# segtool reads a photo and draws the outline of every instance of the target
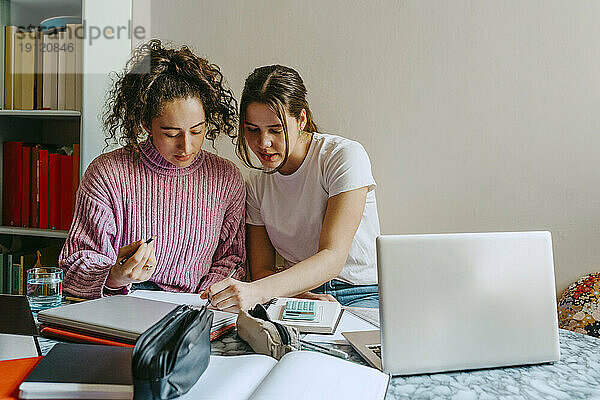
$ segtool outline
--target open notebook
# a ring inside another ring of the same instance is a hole
[[[374,400],[384,399],[390,377],[378,370],[319,353],[307,351],[294,351],[283,356],[279,362],[268,356],[255,354],[238,356],[211,356],[209,367],[190,391],[179,399],[192,400],[217,399],[233,399],[237,400],[254,399],[310,399],[347,400],[351,399]]]

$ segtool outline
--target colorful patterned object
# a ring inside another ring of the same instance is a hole
[[[566,329],[600,338],[600,273],[594,273],[585,276],[570,285],[562,294],[558,302],[558,323],[560,328]]]

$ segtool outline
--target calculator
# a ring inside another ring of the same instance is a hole
[[[316,317],[316,311],[315,302],[311,301],[305,301],[291,300],[287,301],[283,311],[283,320],[306,321],[313,321]]]

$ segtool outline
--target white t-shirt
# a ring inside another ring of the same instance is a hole
[[[345,265],[337,278],[351,284],[364,285],[377,283],[375,241],[380,232],[374,189],[376,185],[372,175],[369,157],[360,143],[334,135],[314,133],[306,158],[297,170],[288,176],[280,173],[268,174],[254,170],[247,183],[247,198],[246,223],[253,225],[264,225],[273,246],[285,261],[285,267],[289,267],[316,254],[328,199],[340,193],[363,187],[368,187],[366,203],[361,222],[353,239]]]

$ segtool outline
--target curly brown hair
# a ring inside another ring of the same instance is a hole
[[[217,65],[211,64],[206,59],[196,56],[186,45],[179,48],[167,48],[156,38],[140,45],[134,50],[122,73],[117,73],[112,88],[108,93],[103,120],[106,136],[107,147],[111,142],[122,145],[129,150],[137,150],[140,142],[149,135],[143,127],[150,128],[153,118],[160,115],[165,104],[176,99],[198,98],[203,106],[207,123],[206,138],[213,142],[221,132],[232,138],[236,138],[237,117],[237,103],[231,90],[225,86],[223,75]]]

